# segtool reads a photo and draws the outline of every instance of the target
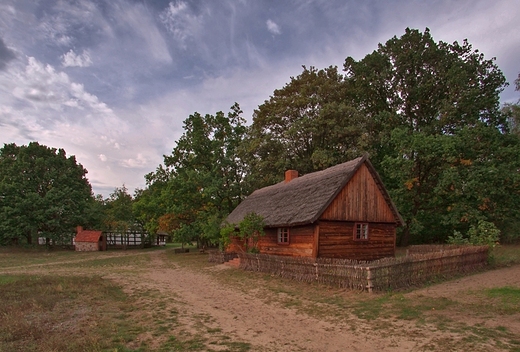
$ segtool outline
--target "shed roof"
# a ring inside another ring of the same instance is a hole
[[[365,163],[393,213],[397,224],[402,225],[403,221],[375,169],[368,159],[368,154],[364,156],[323,170],[304,175],[286,183],[283,181],[274,185],[256,190],[235,208],[227,218],[227,222],[237,224],[248,214],[253,212],[262,216],[267,227],[277,227],[303,225],[315,222],[339,193],[346,185],[362,164]]]
[[[83,230],[77,234],[75,238],[75,242],[86,242],[97,243],[100,239],[102,235],[102,231]]]

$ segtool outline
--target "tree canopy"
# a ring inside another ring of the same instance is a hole
[[[487,59],[467,42],[450,44],[435,41],[427,28],[424,32],[407,28],[403,36],[392,38],[359,61],[349,57],[345,59],[343,76],[333,67],[322,70],[304,68],[303,72],[259,107],[255,112],[244,150],[250,153],[249,172],[257,187],[280,180],[285,169],[294,168],[305,174],[347,160],[367,150],[406,222],[400,242],[405,245],[410,239],[416,242],[443,242],[455,230],[464,231],[481,219],[499,224],[518,216],[520,153],[518,138],[510,133],[507,115],[500,109],[499,95],[507,84],[504,76],[492,59]]]
[[[201,245],[215,243],[220,238],[220,225],[223,219],[241,200],[244,196],[243,188],[244,166],[237,151],[246,131],[245,121],[241,116],[242,112],[236,103],[227,115],[219,111],[215,115],[194,113],[184,121],[184,132],[171,154],[164,156],[164,166],[160,165],[154,173],[150,173],[146,177],[148,187],[138,195],[134,208],[139,212],[138,217],[149,220],[149,227],[173,234],[175,240],[182,243],[196,241]]]
[[[405,222],[400,234],[400,244],[444,242],[457,230],[458,238],[489,222],[502,231],[520,223],[520,103],[500,105],[499,96],[508,83],[493,59],[488,59],[465,40],[451,44],[434,40],[429,30],[407,29],[401,37],[395,36],[361,59],[346,57],[342,73],[334,65],[323,69],[303,66],[303,72],[278,89],[254,111],[252,124],[247,127],[238,104],[233,105],[229,112],[203,115],[196,112],[184,120],[184,133],[156,171],[145,176],[147,186],[131,196],[125,186],[115,189],[109,198],[93,197],[86,175],[87,171],[62,149],[57,150],[33,142],[26,146],[6,144],[0,151],[0,243],[33,243],[40,236],[55,241],[70,238],[75,225],[81,225],[122,232],[137,225],[153,234],[160,231],[169,232],[178,243],[197,241],[199,245],[215,244],[220,238],[220,227],[225,217],[253,190],[281,181],[285,170],[294,168],[303,174],[323,169],[368,153]],[[520,74],[515,84],[520,91]]]
[[[405,245],[412,234],[422,241],[443,241],[453,228],[463,229],[481,219],[496,221],[515,203],[507,183],[489,182],[498,178],[516,178],[518,159],[508,152],[507,164],[497,156],[505,152],[512,142],[518,149],[518,142],[508,136],[507,118],[500,110],[499,95],[506,85],[505,77],[492,59],[487,60],[465,40],[460,44],[456,42],[452,44],[434,41],[428,29],[423,33],[408,28],[401,38],[394,37],[358,62],[349,56],[344,64],[347,99],[353,101],[356,106],[371,121],[375,162],[406,222],[402,239]],[[501,193],[506,205],[491,195]],[[494,171],[493,178],[481,177]],[[480,193],[487,188],[487,194]]]
[[[254,111],[252,124],[246,128],[237,104],[227,116],[220,112],[215,115],[192,114],[184,123],[185,132],[170,155],[164,157],[164,165],[147,176],[148,188],[142,192],[139,207],[145,211],[153,226],[174,232],[180,242],[203,237],[215,239],[219,235],[215,232],[226,214],[231,211],[242,198],[254,190],[281,181],[285,170],[296,169],[302,174],[324,169],[368,152],[372,162],[381,175],[405,222],[400,234],[400,243],[445,242],[454,231],[465,232],[483,222],[491,222],[500,228],[520,219],[520,143],[518,133],[517,105],[500,108],[499,95],[507,84],[504,76],[493,59],[487,59],[466,40],[452,43],[436,42],[428,30],[406,29],[404,35],[392,38],[358,61],[351,57],[346,57],[342,74],[333,66],[322,69],[303,67],[302,73],[278,90]]]
[[[223,218],[248,194],[255,189],[281,181],[285,170],[296,169],[302,174],[320,170],[356,157],[367,151],[406,223],[400,234],[400,243],[444,242],[456,231],[464,233],[477,228],[479,223],[492,223],[502,230],[520,219],[520,142],[518,131],[518,103],[501,108],[499,96],[508,83],[493,59],[488,59],[465,40],[451,44],[434,40],[429,30],[407,29],[401,37],[395,36],[359,61],[351,57],[346,58],[342,73],[332,66],[322,69],[304,67],[301,74],[279,89],[254,111],[252,124],[247,128],[238,105],[233,106],[227,116],[220,112],[215,115],[192,114],[184,122],[184,133],[170,155],[164,156],[164,164],[146,177],[147,188],[136,193],[134,209],[147,228],[171,232],[178,241],[215,241]]]
[[[286,169],[295,169],[303,174],[323,169],[360,155],[370,147],[367,143],[367,122],[359,111],[343,99],[343,77],[334,66],[319,70],[313,67],[307,68],[304,65],[302,74],[291,78],[290,82],[281,89],[277,89],[272,96],[254,111],[253,122],[248,131],[247,138],[240,150],[249,168],[248,174],[252,189],[278,182]]]
[[[503,113],[508,117],[509,127],[513,133],[520,136],[520,99],[515,103],[507,103],[503,108]],[[515,90],[520,92],[520,73],[515,81]]]
[[[39,237],[44,237],[57,243],[70,241],[74,233],[75,226],[84,224],[89,217],[93,198],[90,184],[86,178],[87,170],[77,163],[74,156],[67,157],[63,149],[56,149],[47,147],[36,142],[32,142],[27,145],[6,144],[0,150],[0,244],[21,243],[37,243]]]

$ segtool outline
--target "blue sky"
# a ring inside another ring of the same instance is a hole
[[[385,1],[323,0],[281,1],[257,0],[155,1],[151,0],[1,0],[0,5],[0,143],[26,144],[33,140],[54,148],[63,148],[88,170],[88,177],[95,192],[108,196],[110,192],[124,184],[132,191],[137,187],[145,187],[144,176],[163,162],[163,154],[169,154],[182,133],[182,121],[195,111],[205,114],[228,110],[237,101],[242,108],[246,119],[250,121],[254,109],[301,71],[301,65],[323,68],[333,64],[341,68],[347,55],[360,59],[394,36],[402,36],[406,27],[424,30],[427,26],[436,41],[454,42],[466,39],[487,58],[496,57],[496,62],[511,84],[520,71],[520,0],[403,0]],[[502,102],[516,102],[520,95],[511,85],[502,95]]]

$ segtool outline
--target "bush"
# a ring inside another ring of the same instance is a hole
[[[221,244],[223,251],[231,242],[231,236],[239,236],[244,242],[247,252],[259,253],[257,246],[259,238],[265,234],[263,230],[265,224],[262,216],[256,214],[253,212],[246,215],[242,221],[236,226],[233,224],[228,224],[222,228],[220,232],[221,238]],[[238,227],[239,231],[235,231],[235,227]]]
[[[493,223],[482,220],[479,220],[477,226],[471,225],[465,236],[461,233],[455,230],[453,236],[448,236],[448,243],[450,244],[465,245],[463,244],[476,245],[487,245],[493,248],[499,242],[500,236],[500,231]]]

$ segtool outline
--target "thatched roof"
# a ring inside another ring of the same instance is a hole
[[[233,224],[237,224],[243,220],[246,215],[253,212],[263,217],[267,227],[278,227],[303,225],[315,222],[344,187],[363,163],[368,167],[393,213],[397,224],[402,225],[402,219],[382,183],[381,179],[368,159],[367,155],[317,172],[310,173],[294,179],[286,183],[284,181],[255,191],[236,207],[231,214],[227,217],[226,221]]]

